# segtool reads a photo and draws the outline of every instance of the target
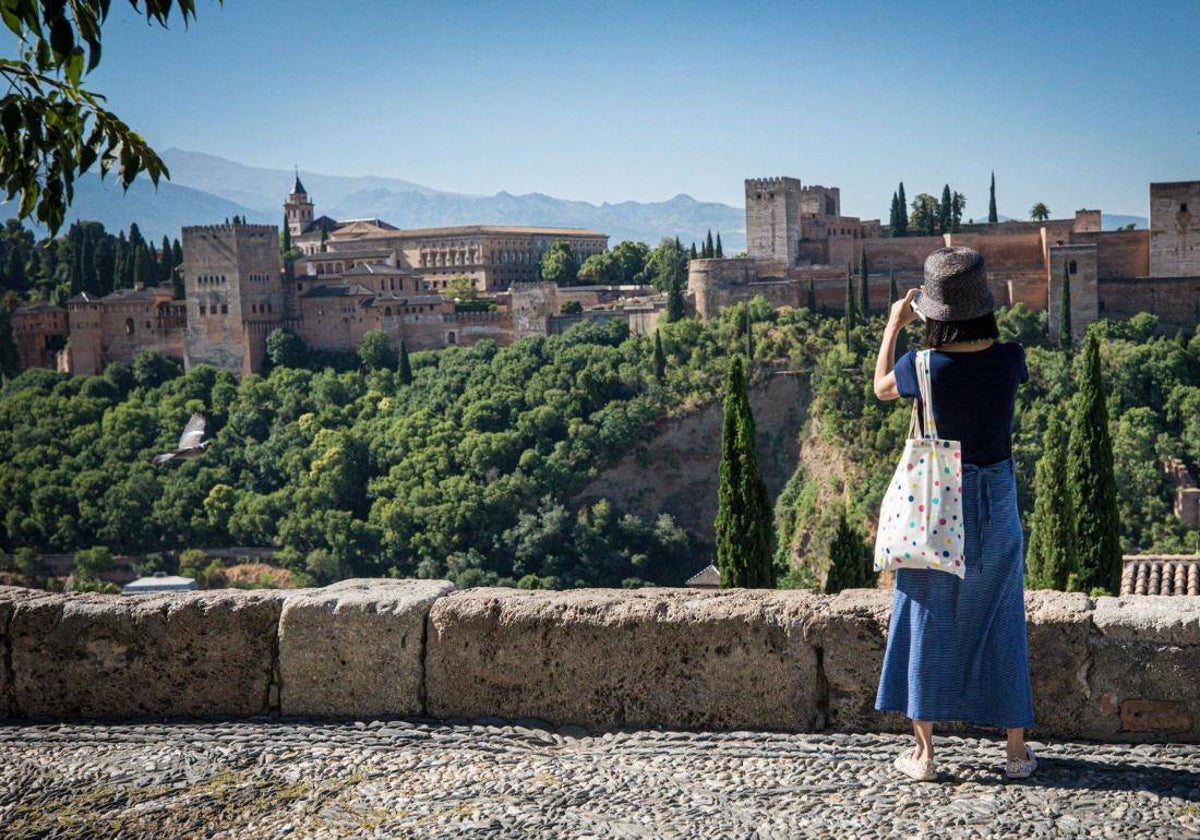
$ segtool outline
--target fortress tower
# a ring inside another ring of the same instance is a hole
[[[1200,181],[1150,183],[1150,223],[1149,274],[1156,277],[1171,277],[1200,276]]]
[[[747,252],[750,258],[779,263],[785,268],[794,264],[798,255],[802,188],[800,179],[786,177],[747,179],[745,185]]]
[[[266,337],[274,329],[282,325],[286,308],[281,277],[278,230],[274,225],[236,225],[190,226],[182,229],[184,258],[183,269],[187,314],[184,348],[185,368],[189,370],[196,364],[207,363],[243,374],[263,371]]]
[[[297,172],[293,186],[284,205],[286,220],[290,234],[293,238],[302,234],[313,221],[313,203],[309,200],[308,195],[298,176]]]

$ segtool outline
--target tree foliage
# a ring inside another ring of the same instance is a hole
[[[1051,413],[1043,444],[1043,453],[1037,464],[1034,488],[1035,506],[1030,524],[1031,532],[1026,555],[1026,583],[1029,588],[1066,590],[1070,576],[1076,571],[1074,526],[1075,518],[1067,483],[1067,431],[1060,411],[1055,410]]]
[[[740,356],[735,356],[731,364],[723,407],[722,451],[718,479],[718,510],[715,526],[717,568],[721,570],[721,587],[775,588],[775,573],[772,548],[772,514],[766,490],[757,467],[755,426],[748,398],[744,368]]]
[[[578,279],[579,263],[573,250],[567,242],[559,240],[552,243],[549,249],[543,254],[540,264],[541,279],[545,282],[564,286],[575,285]]]
[[[0,99],[0,168],[8,201],[18,196],[17,219],[35,218],[56,233],[73,198],[75,179],[96,166],[101,177],[112,172],[125,190],[139,174],[145,173],[155,184],[168,173],[165,165],[143,138],[105,107],[105,97],[84,87],[84,77],[98,66],[101,56],[102,30],[112,0],[74,0],[70,3],[26,0],[1,0],[0,17],[19,42],[19,59],[0,58],[0,73],[7,83],[8,93]],[[134,11],[148,21],[166,27],[176,12],[185,25],[195,15],[194,0],[129,0]]]
[[[825,581],[824,590],[826,594],[836,594],[844,589],[857,588],[869,588],[875,585],[876,576],[873,570],[872,551],[857,528],[851,525],[844,508],[839,514],[837,527],[829,547],[830,566]]]
[[[1120,523],[1114,470],[1113,451],[1104,384],[1102,379],[1099,342],[1094,333],[1089,333],[1081,354],[1078,393],[1075,398],[1073,421],[1070,434],[1067,462],[1067,480],[1074,516],[1074,545],[1079,586],[1085,591],[1100,587],[1112,594],[1118,593],[1121,573]]]

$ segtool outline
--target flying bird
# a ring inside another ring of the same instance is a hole
[[[171,451],[153,457],[153,465],[159,465],[176,458],[181,459],[194,459],[200,457],[213,443],[212,439],[202,440],[207,420],[199,413],[194,413],[186,425],[181,436],[178,447]]]

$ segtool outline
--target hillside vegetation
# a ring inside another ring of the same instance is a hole
[[[623,324],[579,325],[563,336],[530,339],[501,350],[490,344],[412,355],[413,383],[404,386],[394,370],[338,371],[280,367],[239,381],[229,373],[202,366],[183,376],[173,361],[151,354],[85,379],[32,370],[8,382],[0,395],[0,546],[10,557],[21,548],[63,553],[101,544],[118,553],[142,554],[221,544],[274,547],[299,581],[321,583],[352,575],[447,577],[462,585],[497,584],[552,587],[678,584],[712,558],[711,551],[665,515],[649,518],[600,498],[578,508],[568,502],[597,472],[632,450],[661,419],[717,401],[733,354],[746,351],[745,323],[751,323],[756,378],[769,366],[809,372],[813,398],[800,467],[776,503],[777,562],[800,561],[819,573],[843,501],[857,525],[869,530],[907,427],[907,406],[877,402],[870,381],[879,321],[856,328],[848,351],[838,319],[805,310],[776,310],[757,300],[704,325],[687,319],[661,327],[668,362],[662,383],[654,376],[653,337],[630,336]],[[1200,339],[1154,337],[1154,318],[1142,315],[1128,324],[1099,323],[1114,436],[1125,549],[1194,550],[1197,538],[1173,517],[1164,459],[1177,456],[1193,467],[1200,458]],[[1031,381],[1020,391],[1016,435],[1018,477],[1026,522],[1034,504],[1030,491],[1049,406],[1067,403],[1074,389],[1070,352],[1041,345],[1039,319],[1019,309],[1001,314],[1003,333],[1027,343]],[[201,459],[153,467],[149,458],[174,446],[185,420],[194,411],[205,413],[214,445]]]

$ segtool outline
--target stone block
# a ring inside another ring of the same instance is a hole
[[[13,705],[13,690],[11,670],[10,666],[11,654],[9,631],[11,618],[17,603],[47,596],[51,593],[43,591],[18,587],[0,586],[0,717],[8,717],[14,714]]]
[[[845,590],[820,604],[808,625],[806,638],[818,651],[826,683],[828,725],[846,731],[911,731],[911,726],[904,715],[897,713],[882,713],[875,710],[875,699],[880,679],[893,594],[890,589]]]
[[[1091,630],[1092,603],[1084,594],[1048,590],[1026,591],[1027,632],[1030,674],[1033,689],[1034,717],[1037,734],[1067,737],[1078,731],[1083,718],[1103,711],[1091,702],[1087,677],[1089,661],[1089,634]]]
[[[1091,695],[1098,703],[1108,694],[1107,707],[1118,706],[1120,714],[1085,716],[1078,730],[1078,736],[1104,738],[1139,737],[1138,733],[1171,732],[1173,740],[1200,741],[1200,609],[1200,599],[1183,596],[1128,596],[1098,598],[1092,620],[1095,630],[1090,639],[1091,664],[1088,679]]]
[[[745,728],[808,731],[817,723],[821,689],[815,651],[804,639],[803,624],[821,598],[810,593],[733,590],[709,592],[676,589],[541,591],[481,589],[457,592],[436,601],[430,611],[426,666],[428,713],[440,717],[535,717],[558,724],[571,723],[592,727],[639,726],[726,730]]]
[[[275,665],[275,640],[283,593],[216,590],[136,596],[80,594],[56,595],[16,602],[10,620],[13,714],[24,717],[66,719],[86,717],[129,718],[148,716],[254,715],[268,712]]]
[[[454,585],[446,581],[382,580],[348,580],[289,598],[283,607],[279,633],[280,683],[280,711],[287,715],[328,717],[415,716],[424,714],[424,653],[426,620],[433,601],[454,590]]]

